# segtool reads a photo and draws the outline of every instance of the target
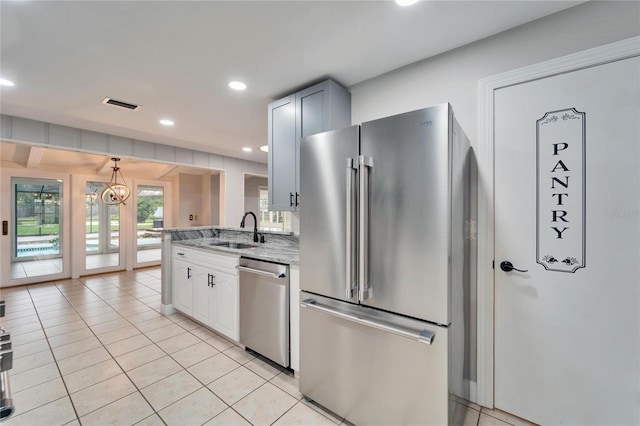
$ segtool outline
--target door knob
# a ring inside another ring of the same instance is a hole
[[[522,270],[514,267],[512,263],[508,261],[504,261],[500,263],[500,269],[506,272],[509,272],[513,270],[520,272],[528,272],[528,270]]]

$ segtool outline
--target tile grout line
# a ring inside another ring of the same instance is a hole
[[[166,425],[166,422],[162,418],[159,413],[155,408],[148,400],[136,383],[132,380],[127,371],[124,370],[124,369],[115,358],[109,351],[105,345],[105,348],[111,357],[121,369],[130,382],[131,382],[137,391],[148,404],[151,408],[154,413],[149,416],[145,417],[145,419],[153,415],[153,414],[157,415],[160,420]],[[183,372],[184,371],[200,383],[202,384],[198,379],[194,376],[184,367],[176,360],[170,354],[157,344],[158,343],[150,339],[151,342],[152,343],[143,347],[151,346],[152,344],[158,348],[181,367]],[[131,322],[126,318],[124,316],[120,315],[124,319],[131,325],[139,331],[143,335],[148,338],[146,335],[146,333],[136,326],[136,324]],[[105,300],[98,294],[94,292],[92,288],[86,287],[111,307],[113,306],[109,302]],[[135,296],[130,293],[125,291],[129,295],[130,295],[140,302],[147,306],[154,311],[156,310],[152,308],[144,302],[139,299]],[[190,393],[168,405],[169,406],[200,390],[200,388],[195,391]],[[180,371],[166,377],[152,383],[146,386],[145,388],[153,384],[179,373]],[[184,331],[192,335],[200,340],[201,343],[205,341],[193,334],[188,330],[185,329]],[[138,368],[149,364],[155,360],[148,362],[134,368]],[[141,283],[133,279],[137,283],[149,288],[154,291],[155,290],[147,286],[143,283]],[[105,406],[112,404],[112,403],[117,401],[127,396],[132,395],[130,394],[121,398],[106,405]],[[227,404],[221,399],[221,400],[228,408],[232,408]],[[207,388],[207,386],[203,384],[204,388],[206,388],[215,395],[211,390]],[[147,331],[154,331],[162,327],[152,329]],[[96,336],[100,342],[104,347],[104,345],[97,335]],[[180,326],[170,319],[169,320],[174,324]],[[172,336],[168,338],[160,341],[169,339],[176,336]],[[118,288],[121,288],[114,284],[110,283],[111,284]],[[103,406],[97,409],[104,408],[105,407]],[[220,350],[219,353],[223,353]],[[163,315],[162,317],[167,317]],[[194,346],[191,345],[187,347]],[[156,279],[156,277],[152,277]],[[163,407],[163,409],[165,408],[167,407]],[[125,340],[126,339],[120,339]],[[145,321],[140,321],[143,322]],[[213,348],[216,349],[218,348]],[[132,352],[134,351],[129,351]]]
[[[96,338],[100,344],[109,355],[111,360],[113,360],[118,367],[131,383],[136,390],[132,392],[93,410],[84,414],[84,416],[88,415],[96,411],[114,403],[133,394],[137,392],[145,401],[149,406],[154,413],[146,417],[135,423],[138,423],[143,420],[147,418],[152,416],[153,414],[157,415],[160,420],[166,425],[166,423],[138,387],[136,383],[133,381],[129,375],[111,353],[106,346],[91,327],[85,322],[81,315],[82,320],[83,320],[89,329]],[[123,316],[116,310],[113,307],[109,302],[104,299],[92,289],[83,282],[79,280],[83,286],[93,293],[105,303],[115,312],[122,318],[144,335],[145,334],[126,318]],[[83,389],[87,389],[90,387],[103,382],[112,378],[109,378],[89,386]],[[76,410],[77,421],[82,425],[81,418],[77,414]],[[119,289],[121,288],[112,283],[108,283]],[[63,294],[64,298],[68,300],[68,298]],[[126,294],[130,295],[131,294],[125,291]],[[156,343],[152,341],[152,345]],[[69,398],[71,399],[70,393]],[[74,409],[75,411],[75,404]]]
[[[30,296],[35,309],[43,331],[45,335],[46,340],[55,363],[66,391],[73,408],[76,416],[76,420],[81,424],[82,424],[81,420],[72,398],[71,397],[71,392],[70,392],[58,363],[58,360],[49,341],[49,337],[46,333],[46,329],[44,327],[40,318],[40,314],[33,300],[29,286],[26,287],[26,288]],[[132,383],[136,388],[139,393],[139,390],[131,380],[124,370],[111,354],[108,350],[95,332],[87,322],[85,317],[78,312],[75,305],[70,301],[66,294],[62,292],[58,286],[57,281],[52,281],[51,283],[67,302],[69,305],[80,318],[92,334],[113,360],[120,369],[127,377]],[[85,285],[85,283],[80,280],[78,280],[85,288],[98,297],[112,309],[117,313],[109,304],[90,288]],[[75,393],[88,388],[97,384],[102,383],[112,378],[112,377],[93,384],[77,391],[73,393]],[[134,393],[133,392],[104,405],[106,406],[121,399]],[[92,411],[85,414],[86,416],[92,412],[104,407],[105,406],[101,406]],[[96,348],[95,348],[73,355],[80,355]],[[99,363],[84,367],[87,368],[99,364]],[[38,408],[43,405],[34,408]],[[122,315],[118,314],[119,315],[122,317]],[[125,320],[127,319],[123,317]],[[141,394],[144,397],[145,396]]]
[[[115,358],[108,350],[105,345],[95,332],[87,322],[85,317],[79,313],[76,307],[66,294],[60,290],[58,286],[56,281],[52,281],[51,284],[55,289],[69,304],[71,308],[80,318],[87,327],[92,334],[109,355],[111,358],[125,375],[132,384],[153,410],[154,414],[158,414],[158,417],[162,418],[161,417],[149,402],[144,395],[122,367]],[[49,341],[49,337],[46,332],[46,330],[42,322],[41,315],[35,303],[31,290],[29,286],[25,286],[25,288],[29,297],[31,304],[35,311],[42,331],[47,341],[47,345],[51,354],[59,374],[59,378],[62,380],[65,390],[74,410],[75,415],[77,420],[81,423],[79,415],[71,397],[71,393],[68,388],[66,382],[58,364],[58,360]],[[117,313],[117,312],[109,302],[104,299],[92,289],[86,286],[84,282],[78,280],[81,284],[84,287],[99,298]],[[146,336],[146,334],[132,323],[120,314],[122,318],[138,330],[141,334]],[[111,378],[106,379],[101,381],[93,384],[82,389],[77,390],[75,393],[110,379]],[[134,393],[133,392],[104,405],[106,406],[113,403]],[[34,410],[50,403],[58,400],[57,398],[56,400],[48,402],[37,407],[32,408],[30,411]],[[168,355],[168,353],[161,348],[156,344],[157,342],[152,341],[152,345],[153,344]],[[97,409],[85,414],[86,416],[92,412],[104,407],[104,406],[98,407]],[[137,297],[133,296],[135,298],[139,301],[147,306],[144,302],[140,301]],[[75,355],[79,355],[85,352],[90,351],[88,350]],[[124,292],[130,295],[132,293]],[[109,284],[113,285],[119,288],[112,283]],[[88,368],[92,366],[88,366],[84,368]],[[58,325],[63,325],[67,323],[65,323]],[[143,284],[136,281],[139,284]],[[49,381],[56,380],[53,379]],[[50,382],[48,381],[43,383]],[[146,286],[146,284],[145,287],[150,288]],[[58,399],[64,398],[62,397]]]
[[[174,373],[167,376],[148,385],[145,388],[166,379],[167,378],[178,374],[182,371],[186,372],[188,374],[203,386],[177,400],[172,402],[165,407],[163,407],[160,411],[184,399],[198,391],[203,388],[207,389],[209,391],[214,395],[220,399],[228,408],[232,408],[223,400],[204,384],[181,364],[169,353],[157,344],[158,342],[166,340],[177,336],[172,336],[170,337],[156,342],[150,339],[153,345],[157,347],[171,359],[179,365],[182,369],[182,370]],[[160,414],[151,403],[150,403],[142,392],[128,375],[126,371],[125,373],[129,379],[138,390],[141,395],[149,405],[153,411],[156,416],[166,425],[165,421]],[[195,335],[188,330],[184,329],[185,333],[192,335],[197,338],[202,342],[207,343],[203,339]],[[140,331],[140,333],[146,336],[146,333],[138,328],[135,324],[132,323],[130,324]],[[149,362],[136,367],[137,368],[150,364],[152,361]],[[212,355],[215,356],[222,353],[224,353],[216,348],[213,349],[218,350],[218,354]],[[162,327],[158,327],[147,331],[154,331]],[[199,342],[189,346],[185,348],[179,349],[181,350],[195,345],[199,343]],[[166,318],[174,324],[180,326],[170,319]],[[160,314],[165,318],[167,316]],[[209,418],[205,423],[211,420]],[[145,419],[149,417],[148,415]],[[141,301],[142,303],[147,304]],[[215,416],[211,419],[215,418]],[[140,299],[135,298],[138,300]],[[227,409],[223,410],[224,411]]]
[[[238,363],[240,365],[217,378],[208,384],[204,383],[198,378],[193,375],[187,368],[183,367],[183,371],[185,371],[189,374],[196,380],[200,383],[214,395],[222,401],[227,407],[229,409],[233,410],[237,414],[244,419],[249,423],[253,425],[253,423],[247,419],[240,413],[225,401],[221,397],[208,387],[208,385],[222,378],[227,376],[233,372],[243,367],[250,371],[257,376],[266,381],[255,389],[245,395],[238,401],[236,403],[245,398],[264,386],[265,384],[270,383],[275,387],[283,392],[287,395],[295,399],[295,397],[291,395],[287,392],[271,382],[281,371],[268,380],[258,374],[245,366],[245,365],[253,360],[250,360],[243,364],[242,364],[237,361],[224,353],[225,351],[234,347],[241,347],[233,343],[231,347],[224,350],[219,350],[215,347],[213,348],[219,351],[215,356],[221,354]],[[296,403],[295,403],[273,422],[276,421],[285,414],[298,404],[297,403],[301,401],[300,399],[296,399]],[[170,406],[200,390],[200,389],[190,393],[166,406]],[[171,354],[165,351],[160,347],[171,359],[177,362],[182,366]],[[222,336],[217,333],[213,332],[215,334],[221,337],[226,340],[225,336]],[[196,336],[188,330],[185,330],[186,332],[195,336],[199,338],[200,337]],[[196,365],[207,360],[203,360],[193,365]],[[166,377],[168,377],[180,373],[178,372]],[[200,338],[201,341],[206,343],[206,341]],[[254,355],[253,359],[257,359]],[[158,381],[164,380],[164,378]],[[215,415],[212,419],[216,417]],[[210,418],[207,422],[211,420]],[[153,383],[157,383],[157,381]],[[158,415],[160,417],[159,412]]]
[[[156,344],[159,342],[152,342],[170,358],[176,362],[182,367],[182,372],[183,370],[203,386],[193,392],[192,392],[173,402],[166,407],[163,407],[163,409],[168,407],[178,402],[179,401],[184,399],[203,388],[205,388],[218,398],[222,403],[226,405],[227,408],[222,411],[226,411],[226,409],[231,409],[237,414],[248,422],[253,425],[250,421],[243,416],[236,410],[212,390],[208,386],[208,384],[203,383],[199,378],[195,376],[185,367],[176,360],[171,354],[166,351],[161,347]],[[230,357],[223,352],[234,347],[238,347],[237,345],[233,344],[234,345],[224,350],[220,350],[216,348],[211,345],[213,349],[215,349],[219,352],[211,357],[221,354],[227,357],[233,361],[237,362],[236,360]],[[237,363],[239,364],[239,366],[217,378],[210,383],[212,383],[217,380],[228,375],[233,372],[244,366],[244,364]],[[185,329],[186,333],[190,334],[199,339],[206,344],[209,344],[205,340]],[[153,383],[157,383],[160,381],[177,374],[181,372],[177,372],[155,382]],[[164,421],[160,415],[152,405],[152,408],[159,418],[161,418],[164,423]],[[243,398],[254,392],[256,390],[264,385],[264,382],[262,385],[247,394]],[[215,335],[220,337],[226,340],[225,336],[222,336],[217,333],[213,332]],[[207,360],[206,359],[200,361],[194,365],[196,365]],[[207,422],[211,420],[217,416],[216,414],[212,419],[208,419]],[[171,337],[167,338],[162,340],[162,341],[170,339]],[[256,376],[261,377],[254,372],[251,373],[258,375]],[[142,330],[141,333],[146,335]],[[193,321],[190,317],[188,319]],[[179,325],[172,321],[174,324]],[[145,366],[150,363],[146,363]],[[266,384],[269,381],[265,381]],[[208,359],[212,357],[206,358]],[[193,365],[189,367],[193,367]],[[176,336],[171,336],[174,337]],[[149,361],[152,362],[154,361]]]
[[[33,296],[29,287],[30,286],[26,286],[26,289],[31,299],[43,332],[45,336],[46,341],[59,374],[59,378],[60,378],[67,394],[66,396],[71,404],[73,410],[77,420],[81,424],[78,413],[66,383],[64,379],[61,371],[56,357],[49,341],[49,336],[48,336],[40,315],[38,308],[33,300]],[[58,292],[59,290],[55,281],[51,282]],[[37,407],[38,408],[42,406]]]
[[[265,383],[270,383],[278,389],[288,395],[294,398],[296,402],[274,421],[276,421],[287,413],[302,400],[284,390],[271,381],[285,370],[279,370],[274,376],[267,380],[245,365],[253,360],[248,361],[243,364],[240,363],[225,353],[228,350],[239,346],[234,343],[230,342],[232,346],[225,349],[221,350],[208,343],[205,339],[191,332],[195,329],[188,330],[178,324],[183,321],[175,321],[171,318],[167,318],[167,315],[162,317],[169,319],[174,324],[184,329],[184,333],[157,341],[151,340],[151,343],[146,346],[154,345],[159,349],[167,356],[175,362],[181,367],[181,371],[185,371],[199,383],[202,385],[199,389],[177,400],[170,403],[167,407],[189,396],[203,388],[207,388],[210,392],[221,400],[226,407],[223,411],[227,411],[225,410],[230,407],[232,411],[244,419],[248,421],[245,417],[240,414],[237,410],[227,403],[208,387],[208,385],[202,382],[196,377],[185,367],[176,360],[173,355],[175,353],[195,345],[203,342],[217,351],[217,352],[214,356],[221,353],[235,362],[238,362],[239,366],[217,378],[214,381],[226,376],[241,367],[244,367],[264,380],[264,383],[257,388],[242,397],[244,398],[264,386]],[[87,322],[86,319],[92,317],[86,317],[80,314],[78,310],[78,305],[74,304],[73,296],[69,295],[70,292],[63,292],[55,281],[51,283],[56,289],[70,305],[70,307],[80,318],[87,327],[93,336],[97,339],[100,344],[100,347],[104,348],[109,355],[110,359],[114,361],[127,378],[133,385],[138,393],[142,396],[151,408],[153,413],[141,420],[147,419],[155,414],[160,418],[163,423],[167,424],[162,418],[159,413],[149,402],[139,388],[124,369],[106,347],[106,345]],[[197,338],[198,342],[180,349],[171,353],[162,348],[158,343],[184,334],[185,333],[191,335]],[[49,337],[46,332],[42,323],[41,314],[35,304],[31,290],[27,287],[28,292],[32,305],[35,309],[41,328],[44,332],[47,339],[49,350],[52,355],[57,368],[66,390],[67,394],[66,396],[71,400],[77,420],[81,423],[80,418],[71,398],[71,395],[59,367],[57,358],[53,353],[53,349],[49,341]],[[141,323],[146,321],[141,321],[137,323],[133,323],[126,317],[118,312],[116,308],[112,305],[117,299],[110,298],[111,300],[106,300],[92,288],[88,286],[82,281],[78,280],[84,288],[96,296],[112,310],[118,314],[120,318],[124,319],[128,324],[132,326],[142,335],[148,338],[145,331],[143,331],[135,324]],[[127,290],[118,286],[117,283],[111,282],[103,278],[105,282],[118,289],[127,295],[131,296],[140,303],[148,307],[152,311],[158,311],[141,300],[135,295]],[[95,411],[111,404],[135,393],[135,391],[131,393],[115,400],[84,415],[87,415]],[[150,289],[157,293],[157,291],[143,283],[131,278],[131,280],[136,282],[137,284],[142,285],[146,288]],[[224,336],[219,335],[218,333],[212,332],[214,336],[211,337],[218,337],[227,340]],[[162,326],[148,330],[147,332],[156,330],[162,327]],[[113,343],[128,339],[126,338],[114,341]],[[332,422],[334,422],[319,412],[318,413]],[[150,363],[146,363],[136,367],[137,368],[141,367]],[[79,354],[74,354],[73,356],[88,352],[84,351]],[[185,316],[185,320],[193,320]],[[98,323],[93,325],[95,326],[104,323]],[[76,392],[89,388],[85,388],[81,389]],[[122,327],[112,330],[115,331]],[[66,332],[60,335],[68,334]],[[152,278],[158,279],[156,276]],[[74,329],[68,333],[75,331]],[[214,419],[217,415],[211,418]],[[149,297],[148,295],[142,297]],[[58,325],[64,325],[65,323]],[[258,357],[253,359],[259,359]],[[173,373],[178,374],[179,372]],[[198,362],[203,362],[203,360]],[[89,368],[89,366],[84,368]],[[102,383],[102,381],[97,383]],[[158,381],[152,383],[157,383]],[[128,353],[133,351],[129,351]],[[197,363],[193,365],[199,364]],[[170,375],[166,377],[172,376]],[[94,384],[90,386],[96,385]],[[59,399],[65,398],[63,397]],[[212,420],[210,419],[206,421]]]
[[[31,304],[34,310],[40,326],[40,330],[33,330],[36,331],[42,331],[48,347],[48,350],[46,349],[37,353],[48,351],[51,355],[54,363],[59,374],[59,379],[61,380],[66,392],[65,396],[47,402],[32,408],[20,414],[16,417],[27,413],[64,398],[68,397],[74,411],[77,420],[80,421],[75,405],[72,400],[70,391],[65,381],[56,356],[49,340],[50,338],[42,321],[41,315],[35,302],[31,286],[43,284],[42,282],[37,284],[29,285],[25,285],[24,291],[28,294]],[[69,305],[86,325],[88,329],[92,332],[100,344],[102,345],[102,343],[97,336],[76,309],[74,305],[70,302],[68,297],[59,288],[56,280],[44,284],[45,284],[55,290],[47,293],[53,293],[58,292],[66,301]],[[36,386],[54,381],[56,378],[36,384],[22,390],[27,390]],[[63,323],[52,327],[62,326],[68,323]],[[62,333],[61,335],[68,334],[66,333]],[[79,354],[83,353],[88,351],[84,351]]]

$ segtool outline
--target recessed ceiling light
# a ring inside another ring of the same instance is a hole
[[[409,6],[417,2],[419,0],[395,0],[398,5],[403,6]]]
[[[0,78],[0,85],[5,86],[14,86],[14,83],[12,81],[2,78]]]
[[[268,152],[268,145],[264,145],[259,148],[259,149],[264,152]]]
[[[252,148],[248,147],[244,147],[243,150],[245,152],[252,152]]]
[[[159,123],[165,126],[173,126],[174,124],[175,123],[171,120],[166,119],[162,119],[158,121],[160,122]]]
[[[246,87],[247,87],[245,83],[238,81],[232,81],[229,83],[229,87],[235,90],[241,91],[246,89]]]

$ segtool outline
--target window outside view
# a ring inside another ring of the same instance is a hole
[[[115,266],[120,263],[119,255],[120,245],[120,205],[108,205],[102,202],[100,198],[101,193],[107,184],[103,182],[87,182],[85,196],[85,233],[86,269],[92,269]]]
[[[290,230],[290,212],[274,211],[268,211],[268,187],[260,187],[259,194],[259,229],[263,230],[284,232]]]
[[[143,262],[155,260],[160,260],[160,246],[161,238],[160,233],[148,231],[153,228],[163,228],[163,207],[164,199],[162,186],[145,186],[139,185],[137,192],[137,207],[136,211],[137,221],[136,229],[137,245],[137,262]]]
[[[33,179],[14,179],[15,221],[15,244],[14,259],[25,260],[29,258],[56,257],[61,257],[60,237],[61,233],[60,224],[60,210],[62,191],[62,183],[53,180]]]

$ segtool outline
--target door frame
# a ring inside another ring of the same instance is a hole
[[[52,179],[61,181],[63,194],[60,219],[63,223],[62,232],[60,236],[63,249],[62,263],[63,271],[59,273],[22,278],[11,279],[10,275],[11,263],[11,256],[0,256],[0,288],[30,284],[46,281],[65,279],[71,277],[71,260],[73,256],[73,247],[71,235],[71,226],[67,225],[71,222],[72,176],[67,173],[21,169],[10,167],[1,167],[0,172],[0,193],[3,200],[0,204],[0,215],[3,220],[9,220],[9,228],[14,226],[11,212],[13,196],[12,178]],[[8,235],[0,237],[0,252],[5,253],[11,253],[12,248],[11,239],[12,233],[10,230]]]
[[[120,208],[119,219],[119,260],[117,265],[91,269],[86,269],[86,218],[84,210],[86,199],[86,186],[88,182],[99,182],[108,183],[108,176],[72,174],[73,199],[72,204],[78,217],[74,217],[73,222],[69,224],[73,229],[73,245],[74,247],[72,263],[71,278],[75,279],[86,276],[120,271],[125,270],[125,260],[128,256],[126,242],[129,238],[127,231],[129,227],[127,213],[123,208]]]
[[[134,208],[130,209],[130,215],[131,233],[132,237],[129,242],[128,251],[133,254],[127,260],[126,268],[129,270],[151,266],[156,266],[161,264],[161,260],[146,262],[139,262],[137,258],[137,218],[138,186],[148,186],[163,187],[163,228],[169,228],[173,222],[172,219],[172,182],[156,180],[134,178],[131,183],[132,191],[132,195],[130,203]],[[203,200],[203,207],[209,203],[205,200]],[[162,240],[159,247],[162,247]]]
[[[477,357],[478,369],[476,391],[472,397],[479,405],[494,408],[494,293],[495,277],[493,265],[495,249],[494,138],[494,92],[498,89],[620,60],[640,55],[640,37],[633,37],[624,40],[500,74],[479,80],[478,87],[478,142],[475,146],[478,169],[478,177],[477,270],[477,334],[478,350]]]

